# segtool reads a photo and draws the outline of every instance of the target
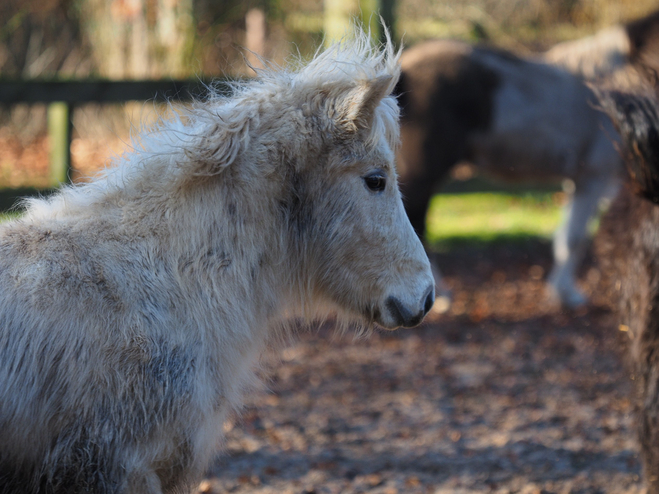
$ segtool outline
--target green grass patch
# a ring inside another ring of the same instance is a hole
[[[562,194],[542,192],[515,194],[491,193],[438,194],[432,198],[427,217],[427,239],[432,247],[440,249],[466,243],[487,243],[509,241],[524,241],[534,237],[549,239],[561,221]]]
[[[3,222],[18,218],[24,213],[20,212],[0,212],[0,223]]]

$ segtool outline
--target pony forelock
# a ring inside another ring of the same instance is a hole
[[[285,68],[272,63],[266,63],[264,68],[255,69],[257,77],[248,81],[231,83],[231,96],[224,96],[210,87],[206,101],[196,101],[186,118],[195,120],[204,115],[214,121],[221,120],[227,131],[219,152],[229,164],[249,144],[249,128],[258,125],[259,104],[279,97],[283,101],[295,100],[299,104],[316,100],[319,93],[339,96],[361,84],[376,80],[384,76],[389,78],[386,94],[391,95],[400,76],[399,60],[402,49],[396,50],[387,31],[385,43],[373,45],[370,33],[357,29],[353,37],[343,39],[324,49],[319,48],[310,61],[299,55],[290,58]],[[399,134],[398,122],[399,110],[394,97],[386,96],[376,110],[374,119],[367,139],[372,142],[382,135],[393,147],[398,144]],[[212,158],[217,161],[218,155]]]

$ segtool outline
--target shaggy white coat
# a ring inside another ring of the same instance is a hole
[[[56,492],[133,493],[186,492],[201,476],[220,444],[222,423],[228,412],[238,406],[261,350],[293,320],[338,316],[341,321],[398,326],[386,302],[392,297],[416,311],[433,282],[428,260],[406,217],[396,185],[394,152],[398,139],[398,107],[390,95],[399,74],[398,57],[390,43],[381,50],[372,48],[364,34],[355,41],[334,46],[294,69],[267,68],[253,81],[235,85],[232,97],[214,95],[136,138],[133,148],[93,183],[65,188],[51,198],[28,200],[26,215],[0,227],[0,492]],[[364,179],[375,171],[387,180],[384,190],[369,190]]]

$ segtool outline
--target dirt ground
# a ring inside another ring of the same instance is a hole
[[[608,310],[598,269],[590,259],[583,270],[582,285],[592,297],[592,307],[575,313],[564,313],[547,303],[542,279],[551,265],[550,245],[538,241],[525,244],[458,248],[437,256],[456,301],[451,310],[417,329],[374,334],[366,338],[339,337],[328,327],[301,334],[294,344],[273,359],[265,386],[249,396],[243,414],[225,425],[227,436],[225,451],[199,488],[199,492],[284,494],[359,493],[643,493],[630,396],[631,382],[623,360],[628,336],[619,331],[614,315]]]
[[[366,338],[339,337],[328,327],[301,333],[294,344],[270,359],[263,388],[249,395],[242,414],[226,424],[226,448],[197,491],[206,493],[275,494],[373,493],[377,494],[416,493],[643,493],[631,402],[631,380],[624,363],[628,334],[620,332],[603,290],[600,273],[592,259],[587,262],[581,276],[582,286],[593,300],[589,309],[564,314],[546,300],[543,280],[551,265],[550,245],[546,242],[532,241],[525,243],[458,247],[436,256],[454,296],[451,311],[434,317],[419,329],[374,334]],[[35,169],[35,163],[46,163],[47,141],[26,148],[0,131],[0,182],[6,185],[47,184],[47,168]],[[73,141],[73,163],[85,173],[92,173],[105,159],[91,142]],[[88,171],[79,163],[93,164]],[[17,161],[25,166],[7,165]]]

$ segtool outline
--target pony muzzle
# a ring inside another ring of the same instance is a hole
[[[389,296],[385,302],[385,314],[381,315],[383,320],[379,323],[389,329],[394,329],[400,327],[410,328],[419,325],[427,314],[433,307],[435,297],[434,286],[430,285],[426,290],[420,299],[412,303],[406,302],[395,296]]]

